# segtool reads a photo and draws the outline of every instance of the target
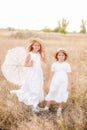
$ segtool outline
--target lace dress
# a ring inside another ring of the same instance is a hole
[[[36,107],[40,101],[41,102],[44,99],[44,94],[43,94],[43,72],[42,72],[42,68],[41,68],[41,58],[39,53],[33,53],[33,52],[30,52],[30,58],[31,58],[31,60],[33,60],[34,61],[34,63],[32,67],[24,67],[22,66],[22,68],[20,67],[18,68],[18,66],[16,66],[16,69],[14,69],[14,71],[17,71],[14,74],[13,71],[12,71],[12,73],[10,74],[10,71],[9,71],[9,74],[7,72],[6,69],[5,69],[6,67],[9,68],[7,67],[7,62],[6,62],[7,60],[5,60],[5,63],[2,66],[3,69],[2,69],[5,76],[7,74],[7,77],[9,77],[9,79],[8,80],[10,80],[11,82],[13,82],[12,79],[15,78],[15,80],[14,83],[19,84],[21,87],[19,90],[11,90],[10,93],[13,93],[17,95],[18,99],[20,102],[24,102],[26,105],[32,105]],[[21,72],[20,76],[18,77],[20,71],[23,71]],[[12,78],[12,73],[13,73],[13,75],[15,75],[15,77],[13,76],[13,78]],[[23,81],[19,81],[23,79]],[[24,54],[24,52],[21,50],[23,53]],[[24,61],[21,61],[21,63]],[[17,80],[17,83],[16,83],[16,80]],[[23,57],[25,56],[22,55]],[[17,51],[16,49],[15,51]],[[9,62],[9,64],[11,63]],[[19,65],[19,63],[17,63]],[[22,70],[24,68],[24,70]],[[10,76],[8,76],[10,74]],[[23,76],[23,74],[25,75]],[[22,76],[24,77],[22,78]],[[18,49],[18,48],[15,48]],[[17,56],[17,53],[16,53]],[[21,58],[24,59],[24,58]],[[13,67],[12,70],[13,70]],[[20,53],[20,51],[19,52]],[[20,55],[18,54],[18,55]],[[22,57],[20,56],[20,57]],[[4,70],[5,69],[5,71]],[[16,70],[16,69],[18,69]],[[19,77],[21,77],[19,78]],[[6,58],[7,59],[7,58]],[[17,62],[18,62],[18,61]],[[6,63],[6,64],[5,64]],[[15,66],[15,65],[14,65]],[[11,68],[10,68],[11,69]],[[5,71],[6,71],[6,72]],[[19,72],[18,71],[19,71]],[[22,74],[22,75],[21,75]],[[5,77],[6,77],[6,76]],[[17,76],[17,77],[16,76]],[[11,78],[11,79],[10,79]],[[25,78],[25,79],[24,78]]]

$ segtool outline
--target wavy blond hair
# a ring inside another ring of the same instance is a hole
[[[43,41],[39,38],[30,38],[28,41],[27,52],[29,52],[33,50],[33,47],[32,47],[37,41],[40,45],[40,49],[39,52],[40,54],[44,51],[43,46]]]

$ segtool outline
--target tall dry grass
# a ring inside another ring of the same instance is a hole
[[[12,89],[18,89],[19,87],[7,81],[0,70],[0,130],[86,130],[87,128],[87,77],[87,35],[75,34],[66,34],[66,35],[51,33],[38,33],[38,36],[44,40],[45,47],[46,51],[46,54],[48,61],[46,64],[42,64],[43,69],[44,73],[44,88],[45,96],[48,92],[49,88],[48,83],[50,72],[50,67],[54,60],[54,55],[56,51],[59,47],[62,47],[66,49],[68,53],[68,61],[71,65],[72,71],[72,87],[71,92],[70,92],[68,101],[65,105],[63,112],[63,117],[59,120],[56,116],[57,105],[58,106],[56,103],[53,104],[50,112],[48,113],[43,112],[37,115],[32,112],[29,108],[29,107],[22,103],[20,103],[15,95],[12,95],[8,92]],[[28,37],[24,37],[20,38],[20,35],[18,38],[18,32],[11,32],[5,31],[1,32],[0,30],[0,65],[3,63],[7,50],[14,47],[18,46],[22,46],[26,47],[27,45],[26,41],[28,40]],[[33,36],[36,37],[37,33]],[[17,40],[15,37],[17,34]],[[14,34],[16,35],[14,37],[13,33]],[[30,37],[34,35],[32,34]],[[23,34],[26,35],[26,34],[27,33]]]

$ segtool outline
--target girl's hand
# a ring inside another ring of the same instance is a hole
[[[68,90],[69,93],[71,90],[71,85],[69,85],[67,90]]]
[[[69,72],[68,75],[68,90],[70,93],[71,89],[71,82],[72,84],[71,79],[71,72]]]
[[[42,51],[41,56],[42,61],[46,63],[47,61],[45,54],[45,52],[43,52]]]
[[[29,67],[32,67],[34,63],[34,61],[32,59],[29,63]]]
[[[71,88],[68,88],[68,92],[70,92]]]

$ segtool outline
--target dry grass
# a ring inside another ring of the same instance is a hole
[[[51,65],[54,60],[53,56],[54,56],[55,52],[59,47],[63,47],[67,50],[69,55],[68,60],[70,62],[72,69],[72,89],[70,93],[68,102],[65,105],[63,112],[63,116],[60,120],[56,118],[56,114],[57,104],[52,105],[51,112],[47,114],[48,113],[43,113],[43,112],[38,115],[36,115],[30,111],[29,107],[22,103],[19,103],[16,96],[14,95],[10,95],[9,91],[12,89],[18,88],[19,87],[15,85],[8,82],[4,77],[0,69],[0,121],[0,130],[45,130],[86,130],[87,128],[87,77],[87,35],[77,34],[66,34],[66,35],[51,33],[39,33],[39,32],[34,34],[34,38],[35,37],[37,36],[43,39],[46,49],[48,62],[49,63],[41,65],[43,66],[45,81],[44,87],[45,95],[47,94],[48,90],[48,81],[50,73],[50,69]],[[27,35],[25,31],[24,34],[24,38],[23,35],[23,31],[21,36],[19,33],[15,31],[0,31],[0,64],[2,64],[4,60],[7,50],[14,47],[18,46],[22,46],[26,47],[27,45],[26,40],[27,42],[28,37],[29,37],[33,36],[34,31],[31,35]],[[17,36],[17,37],[14,36],[18,35]],[[19,37],[22,36],[22,38]]]

